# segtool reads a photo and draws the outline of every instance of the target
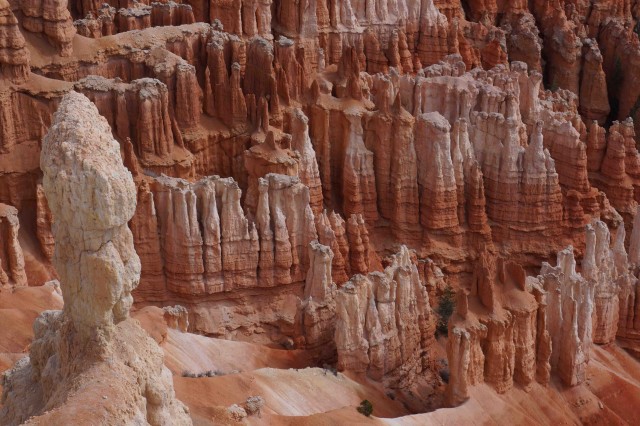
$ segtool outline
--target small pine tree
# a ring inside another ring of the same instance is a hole
[[[438,317],[436,330],[438,334],[444,335],[448,335],[448,322],[451,315],[453,314],[455,306],[455,294],[453,290],[449,285],[444,290],[440,298],[436,313]]]
[[[372,403],[368,400],[364,399],[357,408],[357,411],[367,417],[370,417],[373,412],[373,407]]]

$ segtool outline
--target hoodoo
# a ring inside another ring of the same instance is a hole
[[[20,424],[30,418],[30,424],[67,424],[79,421],[94,424],[132,424],[173,425],[191,424],[187,409],[176,399],[170,372],[163,364],[163,356],[156,344],[129,315],[133,299],[131,293],[139,283],[140,263],[127,222],[134,214],[136,202],[135,186],[131,174],[123,165],[117,142],[113,138],[107,122],[85,96],[71,91],[62,100],[42,147],[41,161],[44,191],[54,218],[53,233],[56,244],[53,260],[59,275],[65,304],[63,311],[45,311],[34,322],[34,339],[28,355],[4,376],[1,418],[3,425]],[[96,406],[98,398],[103,398],[104,402]]]

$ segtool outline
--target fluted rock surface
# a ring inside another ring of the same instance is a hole
[[[640,353],[640,287],[638,284],[638,265],[640,265],[640,206],[634,218],[633,229],[630,239],[629,248],[629,254],[626,259],[622,256],[617,256],[617,264],[625,261],[629,262],[631,274],[619,281],[620,288],[619,299],[619,318],[617,334],[617,341],[623,346],[636,354]],[[616,242],[620,241],[616,235]]]
[[[483,382],[489,383],[500,393],[508,391],[515,382],[527,389],[536,381],[545,384],[549,382],[550,358],[552,351],[550,332],[547,328],[546,293],[541,286],[525,276],[525,272],[518,264],[501,259],[496,260],[490,253],[484,251],[477,265],[470,293],[463,289],[459,290],[455,312],[449,322],[449,338],[447,350],[451,374],[447,392],[448,402],[455,406],[468,399],[469,386]]]
[[[594,283],[588,281],[575,271],[576,264],[572,246],[558,253],[557,267],[552,267],[547,264],[543,265],[538,279],[547,293],[547,310],[548,328],[552,343],[552,349],[550,361],[552,372],[559,375],[564,383],[571,386],[584,382],[586,378],[586,365],[589,359],[590,347],[592,340],[592,316],[595,304],[594,297]]]
[[[611,343],[615,338],[617,330],[619,317],[619,302],[618,295],[620,291],[620,284],[617,279],[624,280],[629,273],[628,266],[625,261],[626,253],[624,246],[625,232],[622,225],[617,229],[615,245],[611,250],[611,237],[605,222],[597,221],[587,230],[586,243],[586,250],[582,264],[582,276],[588,280],[595,282],[595,307],[593,317],[593,341],[598,344],[604,344]]]
[[[54,254],[55,244],[54,238],[52,232],[52,217],[44,191],[43,187],[40,183],[37,187],[36,212],[37,217],[36,222],[36,232],[42,252],[48,260],[52,259]]]
[[[362,372],[377,380],[382,380],[391,388],[408,387],[428,369],[432,360],[430,350],[434,342],[434,315],[430,308],[428,295],[424,284],[420,279],[416,265],[412,263],[410,253],[406,246],[402,246],[399,252],[392,258],[389,266],[382,272],[375,272],[364,275],[357,274],[337,291],[336,298],[336,331],[335,340],[338,353],[338,369]]]
[[[143,422],[156,425],[192,424],[185,407],[175,399],[170,371],[162,364],[162,353],[155,343],[137,324],[128,318],[132,302],[131,291],[139,284],[140,264],[127,223],[135,211],[135,187],[130,173],[124,168],[107,122],[87,98],[73,91],[64,98],[54,119],[54,124],[44,141],[41,161],[44,174],[43,187],[55,219],[53,230],[56,241],[54,260],[60,277],[65,303],[63,311],[46,311],[37,318],[34,326],[35,338],[29,354],[3,378],[3,407],[0,415],[3,424],[19,424],[31,417],[30,422],[36,424],[60,423],[80,415],[98,424],[129,423]],[[106,371],[110,372],[108,381],[120,391],[112,406],[88,407],[81,402],[84,394],[100,392],[96,385],[96,378],[106,376]]]
[[[163,267],[149,265],[149,271],[158,271],[147,276],[144,272],[139,292],[141,298],[167,297],[167,293],[198,295],[232,291],[237,288],[268,287],[303,281],[309,264],[307,246],[316,236],[313,214],[309,205],[309,191],[297,178],[283,175],[268,174],[258,182],[258,203],[252,221],[247,217],[240,204],[241,190],[233,179],[214,176],[194,183],[164,176],[153,178],[148,183],[148,189],[138,190],[147,206],[134,217],[134,233],[136,246],[145,254],[158,245],[163,255]],[[155,256],[148,256],[149,262],[155,262]],[[143,271],[147,269],[143,257]],[[157,228],[148,228],[155,223]],[[163,276],[157,274],[162,270]]]
[[[71,56],[73,52],[72,39],[76,33],[76,29],[73,25],[71,15],[68,9],[66,0],[59,1],[49,0],[40,1],[36,0],[21,0],[20,7],[24,17],[22,21],[22,25],[25,30],[36,33],[43,33],[51,45],[55,47],[60,56]]]
[[[468,398],[468,387],[483,380],[493,385],[499,393],[507,389],[516,381],[527,388],[534,380],[544,384],[549,382],[551,374],[557,375],[569,387],[585,382],[592,343],[607,344],[614,340],[618,331],[618,321],[635,315],[628,310],[637,281],[629,270],[627,254],[624,245],[625,234],[622,226],[617,230],[615,243],[611,246],[609,230],[604,222],[597,221],[586,226],[586,247],[580,274],[576,269],[573,246],[559,252],[555,268],[544,262],[538,277],[525,277],[524,269],[513,263],[500,261],[496,264],[486,253],[477,266],[470,297],[463,292],[458,297],[456,312],[449,324],[448,356],[452,374],[449,386],[449,403],[456,405]],[[491,315],[487,318],[485,311],[476,309],[467,299],[475,296]],[[623,303],[618,303],[619,293],[623,295]]]
[[[322,352],[320,356],[328,359],[332,357],[335,350],[334,336],[336,323],[335,319],[336,307],[336,285],[332,280],[331,267],[334,254],[330,248],[321,244],[314,240],[309,245],[309,252],[310,264],[305,281],[304,294],[301,300],[300,317],[301,334],[305,340],[301,346],[309,348],[321,348]]]
[[[18,239],[18,235],[20,226],[18,216],[18,211],[15,207],[0,203],[0,285],[6,285],[10,284],[18,286],[23,286],[27,285],[27,278],[25,270],[25,262],[22,248]]]
[[[144,162],[151,162],[154,158],[163,159],[171,155],[174,148],[174,129],[171,117],[169,113],[169,102],[167,86],[157,80],[147,79],[136,80],[130,84],[109,80],[96,76],[91,76],[82,80],[75,85],[75,89],[90,98],[103,113],[117,137],[123,141],[127,138],[131,138],[136,148],[138,158]]]
[[[29,68],[30,55],[27,49],[25,40],[18,27],[18,21],[12,11],[10,3],[6,0],[0,0],[0,76],[9,80],[20,82],[26,79],[30,71]]]
[[[640,184],[640,155],[635,144],[635,136],[634,121],[630,118],[622,122],[614,122],[605,137],[604,130],[594,123],[589,130],[589,136],[591,140],[588,146],[591,157],[592,171],[592,180],[597,187],[606,193],[613,207],[630,223],[634,215],[638,199],[636,194]]]

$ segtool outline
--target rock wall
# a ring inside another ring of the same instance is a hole
[[[161,249],[163,263],[154,268],[164,272],[164,277],[147,276],[143,271],[141,286],[138,290],[141,298],[154,300],[153,294],[170,293],[196,296],[256,287],[269,287],[303,282],[309,264],[308,245],[317,235],[309,202],[309,191],[297,177],[269,174],[259,180],[259,197],[254,219],[250,221],[240,205],[241,191],[232,178],[209,177],[192,184],[183,180],[162,176],[149,178],[138,190],[139,207],[131,222],[135,243],[142,253],[149,253],[149,263],[156,261],[155,246]],[[157,227],[149,228],[149,212],[151,212],[151,223],[157,223]],[[148,260],[143,256],[143,266]]]
[[[67,1],[59,1],[48,0],[44,1],[32,0],[21,0],[19,3],[23,18],[21,22],[23,28],[27,31],[35,33],[42,33],[48,41],[56,50],[60,56],[71,56],[73,52],[72,40],[76,32],[75,28],[72,23],[72,19],[67,6]]]
[[[633,230],[630,238],[629,255],[625,259],[619,249],[613,252],[618,261],[618,265],[627,261],[629,265],[631,273],[624,278],[619,280],[619,318],[617,334],[617,343],[636,354],[640,353],[640,288],[638,285],[638,263],[640,260],[640,214],[636,212],[633,225]],[[616,238],[616,243],[620,239]]]

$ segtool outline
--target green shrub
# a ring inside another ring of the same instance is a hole
[[[455,306],[455,294],[453,290],[449,285],[444,290],[440,298],[436,313],[438,317],[437,321],[436,332],[442,335],[448,335],[448,322],[451,315],[453,314]]]
[[[449,383],[450,373],[451,372],[447,369],[441,369],[439,372],[439,374],[444,383]]]
[[[370,417],[373,412],[373,407],[372,403],[368,400],[364,399],[357,408],[357,411],[367,417]]]

